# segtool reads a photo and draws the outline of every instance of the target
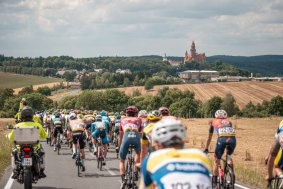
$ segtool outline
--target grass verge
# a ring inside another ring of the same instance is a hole
[[[5,137],[5,132],[0,132],[0,150],[1,148],[0,153],[0,177],[1,177],[5,169],[9,164],[10,166],[11,155],[10,157],[12,147],[12,143],[8,140],[9,139]]]
[[[260,174],[258,172],[256,169],[256,168],[251,167],[247,167],[240,165],[235,165],[235,170],[236,180],[241,182],[244,183],[248,183],[253,186],[259,188],[266,188],[267,184],[267,182],[264,177]]]

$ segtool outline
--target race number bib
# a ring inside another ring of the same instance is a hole
[[[128,132],[127,135],[128,138],[136,138],[136,132]]]
[[[130,123],[126,123],[128,124],[125,124],[123,128],[124,130],[124,132],[129,131],[138,131],[138,126],[136,124]]]
[[[235,129],[232,127],[223,127],[218,129],[219,136],[235,136]]]
[[[210,182],[211,182],[208,176],[197,173],[189,173],[189,174],[177,172],[173,172],[166,175],[166,176],[161,179],[161,181],[165,189],[210,189]]]

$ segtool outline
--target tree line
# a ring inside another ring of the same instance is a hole
[[[134,90],[131,96],[129,96],[122,92],[116,89],[102,91],[88,90],[83,91],[82,93],[76,96],[67,96],[58,103],[58,108],[67,109],[77,108],[80,109],[91,109],[112,111],[114,112],[123,110],[130,105],[136,105],[139,109],[152,110],[157,109],[162,106],[168,107],[172,115],[188,118],[190,117],[201,118],[213,117],[217,109],[225,109],[230,117],[232,116],[247,117],[264,117],[274,115],[279,116],[283,116],[283,99],[281,96],[277,96],[268,101],[255,105],[249,102],[241,111],[232,94],[228,94],[223,98],[216,96],[205,102],[202,102],[196,99],[194,93],[188,90],[183,91],[179,89],[170,89],[169,87],[165,87],[157,91],[157,94],[153,96],[148,94],[142,96],[139,90]]]

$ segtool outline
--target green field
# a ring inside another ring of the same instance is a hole
[[[48,77],[44,77],[29,75],[24,75],[16,74],[12,73],[0,72],[0,88],[16,88],[25,87],[31,85],[36,85],[48,83],[64,81],[61,79]]]

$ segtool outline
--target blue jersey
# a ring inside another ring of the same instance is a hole
[[[204,153],[197,149],[181,149],[179,150],[171,148],[163,149],[151,153],[148,157],[143,160],[142,165],[142,177],[140,185],[140,188],[145,189],[155,188],[156,185],[160,189],[188,188],[196,189],[199,188],[211,188],[210,170],[211,168],[210,161]]]
[[[106,126],[104,122],[93,122],[91,125],[91,129],[90,127],[91,132],[95,132],[97,130],[101,130],[102,132],[102,130],[106,132],[107,131]]]

